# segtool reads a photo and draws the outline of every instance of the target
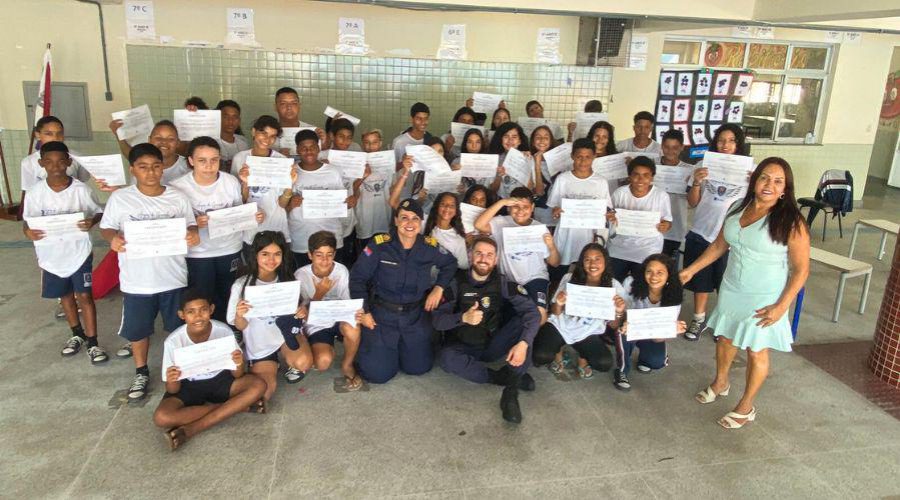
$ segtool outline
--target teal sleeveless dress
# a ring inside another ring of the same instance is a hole
[[[719,291],[717,304],[708,321],[708,327],[714,330],[715,335],[729,338],[735,347],[756,352],[768,348],[787,352],[791,351],[792,335],[787,312],[773,325],[765,327],[755,326],[759,319],[753,317],[758,309],[777,302],[787,282],[789,272],[787,247],[772,240],[768,234],[767,216],[744,228],[740,228],[740,212],[726,218],[723,228],[725,240],[730,247],[726,270]]]

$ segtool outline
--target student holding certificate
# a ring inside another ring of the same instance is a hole
[[[20,181],[22,188],[22,199],[24,199],[24,193],[28,191],[30,187],[44,180],[47,176],[47,171],[40,166],[40,151],[39,149],[22,159]],[[32,137],[41,144],[52,142],[64,142],[64,127],[60,119],[51,115],[40,118],[34,125]],[[76,161],[72,161],[67,170],[67,175],[77,179],[82,182],[86,182],[91,179],[91,174]]]
[[[163,156],[163,170],[160,182],[164,187],[172,181],[190,172],[186,159],[178,153],[179,143],[177,127],[169,120],[161,120],[155,124],[149,135],[148,142],[159,149]],[[126,140],[118,138],[117,131],[122,125],[121,120],[112,120],[109,125],[111,131],[116,138],[120,150],[125,157],[129,157],[132,146]],[[107,186],[103,179],[98,179],[98,186],[101,191],[113,191],[120,188],[115,186]]]
[[[477,129],[470,129],[464,134],[464,138],[460,148],[460,158],[462,154],[484,154],[487,150],[487,143],[481,131]],[[490,187],[492,191],[496,192],[500,185],[501,178],[496,175],[492,177],[481,178],[463,177],[462,180],[464,186],[469,187],[476,185],[480,185]],[[457,169],[461,168],[461,161],[458,157],[450,167]]]
[[[625,152],[644,153],[661,155],[661,145],[651,138],[654,128],[655,123],[655,118],[653,114],[647,111],[641,111],[633,116],[633,129],[635,136],[616,143],[616,148],[618,152]]]
[[[129,400],[137,401],[145,398],[149,384],[149,370],[147,364],[149,349],[149,337],[154,333],[154,320],[158,314],[162,316],[164,329],[170,333],[183,323],[177,314],[181,290],[187,286],[188,271],[184,255],[167,255],[142,258],[129,258],[129,244],[125,236],[126,222],[171,219],[183,219],[186,225],[185,240],[189,248],[201,242],[192,207],[184,194],[173,188],[162,185],[164,155],[161,150],[152,144],[142,143],[129,150],[130,171],[135,181],[134,185],[121,188],[112,193],[108,201],[100,224],[102,237],[110,243],[111,250],[118,253],[120,289],[123,293],[122,323],[118,334],[130,342],[119,351],[133,356],[136,372],[128,393]],[[155,234],[142,234],[143,240],[153,241]]]
[[[540,200],[545,200],[551,186],[551,175],[546,161],[542,156],[556,145],[556,141],[550,127],[542,125],[535,128],[530,137],[530,152],[532,156],[534,165],[534,193]]]
[[[598,121],[590,129],[588,133],[587,138],[591,139],[595,146],[595,157],[600,157],[617,154],[614,131],[614,126],[605,121]]]
[[[530,190],[534,183],[533,162],[528,146],[527,137],[521,126],[513,122],[508,122],[498,127],[493,136],[487,153],[500,155],[499,160],[500,166],[496,174],[500,179],[500,183],[496,192],[500,198],[509,198],[513,190],[519,187],[524,187]],[[529,172],[527,184],[523,184],[513,176],[509,175],[504,165],[511,149],[517,149],[524,155],[525,163],[524,169]]]
[[[220,136],[216,139],[220,146],[221,156],[222,160],[220,165],[223,172],[232,172],[232,161],[234,157],[238,152],[247,150],[250,146],[248,139],[241,134],[241,109],[238,103],[232,100],[222,100],[216,105],[216,109],[221,111],[221,120],[222,126]]]
[[[451,131],[441,136],[442,141],[445,145],[448,153],[447,155],[449,163],[452,163],[459,158],[461,148],[461,144],[456,144],[455,139],[451,132]],[[469,106],[465,106],[458,109],[455,113],[451,122],[452,123],[460,123],[468,125],[475,125],[475,112]]]
[[[681,246],[687,232],[688,212],[687,193],[683,192],[679,194],[669,193],[673,220],[671,228],[664,235],[663,253],[677,259],[676,254]],[[680,160],[680,156],[684,148],[684,135],[681,130],[669,129],[663,134],[661,145],[662,155],[660,165],[675,167],[682,169],[687,174],[692,174],[693,166]]]
[[[585,104],[583,109],[584,113],[603,113],[603,106],[601,101],[597,100],[588,100]],[[566,142],[572,142],[580,137],[574,137],[574,133],[578,127],[578,122],[569,122],[567,125],[567,137]]]
[[[157,426],[165,429],[164,434],[173,452],[195,435],[220,423],[236,414],[250,410],[257,413],[266,413],[265,401],[261,399],[266,389],[265,381],[252,374],[245,374],[243,353],[236,345],[230,326],[210,318],[215,306],[197,289],[188,289],[183,294],[177,311],[184,324],[169,335],[164,342],[162,370],[162,380],[165,384],[166,392],[154,413],[153,420]],[[178,366],[179,349],[189,349],[211,341],[234,344],[234,349],[226,358],[219,348],[211,352],[220,359],[190,359],[197,362],[222,365],[233,364],[235,369],[214,369],[184,377],[183,366]]]
[[[605,372],[611,368],[613,360],[606,343],[600,338],[609,328],[616,329],[621,325],[625,310],[624,291],[619,283],[613,279],[608,263],[608,258],[605,248],[598,243],[590,243],[584,246],[570,273],[562,277],[550,307],[550,318],[540,329],[534,342],[533,360],[536,366],[549,365],[550,372],[561,374],[565,368],[562,348],[566,345],[572,346],[578,354],[577,371],[580,378],[592,378],[594,369]],[[615,304],[616,318],[611,320],[573,316],[566,313],[565,308],[567,296],[566,289],[568,283],[585,286],[611,287],[616,289]]]
[[[341,231],[335,235],[342,239],[342,247],[338,253],[338,260],[346,266],[352,266],[358,252],[356,246],[357,205],[360,197],[360,188],[366,177],[372,173],[370,168],[360,178],[352,179],[342,176],[343,187],[350,193],[347,199],[348,216],[341,219]],[[355,127],[350,120],[343,118],[337,118],[330,124],[330,132],[333,138],[332,143],[332,149],[339,151],[353,151]],[[328,163],[326,158],[322,163]]]
[[[458,269],[469,269],[467,246],[467,237],[463,228],[461,217],[458,197],[454,193],[444,192],[439,194],[427,217],[424,229],[424,234],[435,238],[442,248],[450,252],[457,260]]]
[[[626,279],[622,285],[626,293],[625,297],[628,309],[643,309],[655,307],[681,306],[682,300],[682,287],[677,274],[675,261],[664,254],[659,253],[648,256],[641,265],[639,271]],[[627,317],[625,324],[615,333],[616,361],[616,369],[614,373],[614,385],[617,389],[628,392],[632,386],[627,376],[632,364],[631,357],[635,346],[639,351],[637,369],[641,374],[664,368],[668,363],[665,339],[650,339],[629,341],[627,335]],[[687,325],[682,321],[678,321],[674,326],[677,333],[684,333]]]
[[[355,248],[360,249],[364,248],[374,234],[386,232],[390,229],[391,211],[388,201],[389,192],[395,175],[395,168],[392,155],[390,170],[372,168],[373,166],[367,164],[368,174],[363,177],[360,192],[356,213],[357,217],[356,230],[357,241]],[[362,133],[361,137],[363,151],[370,155],[382,153],[383,137],[380,129],[372,129]]]

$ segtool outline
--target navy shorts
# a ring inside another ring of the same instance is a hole
[[[261,358],[256,359],[248,360],[249,366],[253,367],[252,366],[257,363],[267,361],[271,361],[277,364],[278,366],[279,362],[279,358],[278,356],[280,349],[272,352],[272,353]]]
[[[123,307],[122,320],[119,335],[132,342],[148,338],[154,331],[154,324],[157,314],[162,316],[164,328],[167,332],[171,332],[183,324],[177,313],[180,305],[182,289],[180,288],[154,294],[147,295],[123,293]]]
[[[41,294],[42,298],[60,298],[68,295],[72,293],[90,293],[92,282],[92,255],[88,255],[81,267],[71,275],[67,277],[61,277],[42,269],[42,290]]]
[[[178,393],[166,393],[163,397],[163,399],[171,397],[177,398],[186,406],[198,406],[209,403],[218,404],[225,403],[230,397],[231,387],[234,381],[234,377],[231,372],[227,370],[223,370],[213,378],[195,381],[189,380],[181,380],[180,389]]]
[[[709,293],[718,290],[724,275],[728,256],[727,251],[724,255],[708,266],[694,275],[691,281],[685,284],[685,289],[698,293]],[[704,238],[693,232],[689,232],[686,234],[683,267],[686,268],[699,258],[710,245]]]
[[[331,327],[326,329],[320,330],[308,336],[307,339],[310,345],[318,343],[326,343],[334,347],[335,339],[340,335],[339,326],[340,325],[336,324]]]
[[[546,309],[548,306],[548,301],[549,281],[545,279],[539,278],[530,281],[524,285],[522,285],[525,289],[528,296],[538,306]]]

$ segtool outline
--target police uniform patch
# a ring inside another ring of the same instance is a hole
[[[386,234],[378,234],[374,236],[374,239],[375,243],[379,245],[387,242],[391,241],[391,239],[390,235]]]
[[[481,306],[485,309],[489,309],[491,304],[491,300],[489,296],[485,296],[480,299]]]

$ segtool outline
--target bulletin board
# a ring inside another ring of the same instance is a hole
[[[655,112],[656,121],[655,134],[656,140],[660,142],[663,133],[672,128],[681,130],[684,134],[685,144],[694,147],[707,145],[718,127],[725,123],[743,124],[744,100],[749,93],[753,79],[752,73],[745,71],[719,71],[703,69],[685,71],[661,70]]]

